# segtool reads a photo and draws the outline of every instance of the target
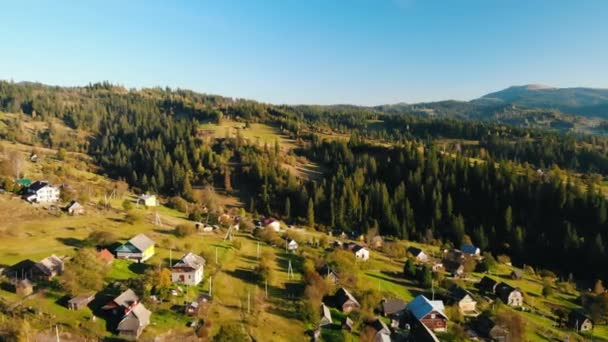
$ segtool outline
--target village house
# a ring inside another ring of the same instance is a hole
[[[204,266],[206,261],[203,257],[196,255],[190,252],[188,252],[176,263],[171,268],[171,272],[172,282],[191,286],[198,285],[203,280],[204,274]]]
[[[144,206],[151,207],[155,207],[159,205],[157,197],[154,195],[144,194],[140,196],[139,196],[137,200],[137,204],[143,204]]]
[[[29,259],[25,259],[11,266],[6,270],[2,273],[6,276],[13,279],[20,279],[29,278],[30,280],[34,280],[38,279],[44,275],[38,267],[36,267],[36,262]]]
[[[27,188],[25,192],[25,198],[28,202],[33,203],[53,203],[59,200],[60,193],[60,189],[56,187],[52,186],[46,181],[36,181]]]
[[[334,297],[336,305],[340,309],[344,312],[348,313],[354,310],[358,310],[360,307],[359,303],[349,291],[344,288],[340,288],[336,293]]]
[[[382,321],[378,318],[376,318],[376,319],[367,323],[374,329],[375,333],[373,341],[376,342],[389,342],[391,341],[390,337],[391,333],[391,331],[387,325]]]
[[[126,338],[137,339],[150,322],[151,312],[145,308],[143,304],[139,303],[132,308],[121,320],[118,325],[117,330],[120,336]]]
[[[136,261],[141,263],[150,258],[154,255],[155,251],[155,242],[143,234],[139,234],[131,239],[127,242],[119,247],[115,250],[117,257],[121,259],[127,259]]]
[[[267,229],[271,229],[278,232],[279,230],[280,232],[280,222],[277,220],[273,218],[267,218],[263,220],[263,226]]]
[[[406,253],[406,254],[410,254],[414,257],[417,262],[424,263],[428,261],[429,260],[429,256],[420,249],[416,247],[412,246],[411,246],[407,248]]]
[[[473,245],[469,244],[462,244],[460,249],[465,255],[466,256],[480,256],[481,251],[480,250],[479,248]]]
[[[521,270],[515,269],[510,273],[510,277],[514,280],[518,280],[522,279],[523,273]]]
[[[103,310],[112,310],[113,314],[117,315],[118,314],[127,315],[139,302],[139,298],[132,289],[128,289],[102,307]]]
[[[64,263],[63,259],[54,254],[42,260],[35,265],[40,271],[41,274],[40,279],[50,280],[64,271]]]
[[[288,251],[293,252],[297,251],[298,247],[298,243],[294,240],[290,238],[289,237],[286,241],[286,247]]]
[[[499,283],[495,289],[495,294],[501,299],[503,303],[513,307],[518,307],[523,305],[523,296],[522,292],[518,289],[511,286],[505,283]]]
[[[579,332],[589,331],[593,329],[594,324],[592,319],[587,315],[583,312],[579,310],[573,310],[569,312],[568,317],[567,326],[570,328],[575,330]]]
[[[84,294],[76,296],[70,299],[67,304],[68,309],[73,310],[79,310],[84,308],[90,303],[94,300],[95,294],[96,293],[87,293],[89,294]]]
[[[323,303],[321,303],[321,318],[319,323],[319,327],[332,324],[333,322],[329,308]]]
[[[406,304],[403,300],[396,298],[390,299],[383,299],[381,303],[382,313],[385,317],[396,318],[400,317],[406,309]]]
[[[65,211],[70,215],[74,216],[83,215],[84,213],[84,208],[81,204],[76,201],[73,200],[66,206]]]
[[[498,283],[493,279],[487,276],[484,276],[479,283],[476,284],[476,287],[482,292],[486,294],[494,294]]]
[[[366,261],[370,258],[369,257],[370,254],[368,249],[359,245],[357,245],[352,248],[352,252],[354,253],[356,258],[360,260]]]
[[[327,280],[331,282],[332,284],[337,285],[339,282],[339,277],[337,273],[327,264],[326,263],[323,267],[317,270],[318,273]]]
[[[445,260],[444,259],[443,264],[444,269],[454,277],[461,277],[464,273],[464,265],[460,262],[449,260]]]
[[[490,318],[485,316],[481,316],[472,323],[473,328],[479,335],[481,337],[489,339],[492,341],[505,342],[514,342],[509,337],[509,332],[507,328],[503,326],[497,324]]]
[[[448,318],[444,312],[445,308],[442,301],[430,301],[424,295],[419,295],[407,305],[408,311],[419,321],[431,330],[441,332],[447,330],[447,324]]]
[[[474,299],[472,293],[465,289],[459,286],[455,286],[450,292],[450,297],[453,302],[458,305],[459,311],[463,316],[470,316],[474,317],[480,315],[476,308],[477,303]]]
[[[97,252],[97,254],[98,258],[104,262],[106,264],[110,264],[113,262],[114,258],[113,254],[107,249],[105,248]]]

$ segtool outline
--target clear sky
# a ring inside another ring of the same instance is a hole
[[[608,0],[274,0],[154,1],[132,0],[118,1],[0,0],[0,79],[26,80],[61,85],[79,85],[105,80],[131,87],[167,86],[193,89],[197,91],[277,103],[347,103],[368,105],[448,99],[471,99],[511,85],[538,83],[562,87],[573,86],[608,87]]]

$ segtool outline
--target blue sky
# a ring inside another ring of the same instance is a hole
[[[105,80],[131,87],[167,86],[193,89],[197,91],[277,103],[347,103],[368,105],[450,99],[471,99],[511,85],[538,83],[562,87],[573,86],[608,87],[608,1],[516,0],[319,0],[123,1],[24,1],[0,1],[0,79],[26,80],[61,85],[79,85]]]

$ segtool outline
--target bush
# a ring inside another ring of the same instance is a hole
[[[138,222],[139,222],[144,219],[143,218],[142,214],[139,213],[134,211],[128,211],[125,216],[125,222],[129,223],[129,224],[133,225]]]
[[[111,232],[103,231],[92,231],[84,242],[89,246],[109,246],[117,242],[118,240],[117,236]]]
[[[133,205],[132,201],[126,199],[122,202],[122,206],[125,211],[129,211],[129,210],[133,209]]]
[[[179,237],[184,237],[189,236],[195,233],[196,231],[195,227],[193,225],[189,224],[180,224],[175,227],[175,235]]]
[[[236,239],[234,239],[232,243],[232,247],[236,249],[236,250],[240,250],[242,246],[242,242],[240,240]]]
[[[175,196],[170,198],[167,204],[169,207],[184,213],[188,212],[188,202],[181,197],[177,196]]]

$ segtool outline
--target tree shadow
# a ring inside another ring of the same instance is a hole
[[[81,248],[85,246],[85,242],[82,240],[70,237],[65,238],[63,237],[57,237],[56,240],[62,243],[67,246],[78,248]]]
[[[143,263],[139,263],[133,262],[135,263],[132,263],[128,266],[129,270],[137,274],[144,274],[146,270],[153,266]]]
[[[256,280],[257,276],[250,270],[239,268],[232,271],[225,271],[226,274],[233,277],[241,280],[249,284],[253,285],[258,284]]]

